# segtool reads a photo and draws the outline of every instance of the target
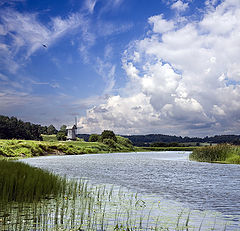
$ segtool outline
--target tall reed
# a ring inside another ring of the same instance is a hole
[[[193,160],[204,162],[220,162],[225,163],[240,164],[240,147],[226,144],[218,144],[220,145],[203,147],[193,150],[193,151],[190,155],[190,159]]]
[[[54,197],[61,193],[64,189],[65,185],[65,179],[41,169],[32,167],[24,163],[4,160],[0,160],[0,201],[4,201],[9,202],[11,201],[26,202],[38,201],[43,198],[50,197]]]

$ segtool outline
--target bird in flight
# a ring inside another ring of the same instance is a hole
[[[43,47],[46,48],[47,48],[47,45],[46,44],[42,44]]]

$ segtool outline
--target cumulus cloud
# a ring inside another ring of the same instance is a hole
[[[159,14],[161,15],[156,15],[149,18],[149,23],[153,25],[153,32],[158,33],[162,33],[172,30],[174,27],[174,23],[173,21],[169,21],[163,18],[163,14]]]
[[[184,3],[183,1],[179,0],[177,1],[171,5],[171,9],[174,9],[178,11],[185,11],[188,7],[188,3]]]
[[[230,133],[239,133],[240,119],[240,42],[240,4],[239,0],[226,0],[213,8],[206,7],[203,17],[198,21],[186,20],[185,24],[177,27],[177,21],[164,19],[163,14],[150,17],[148,21],[152,27],[152,31],[142,39],[131,43],[128,49],[123,54],[123,66],[128,77],[128,82],[121,95],[110,97],[105,103],[95,107],[88,111],[86,117],[82,117],[79,122],[83,127],[83,132],[100,131],[104,129],[112,129],[119,133],[125,134],[134,133],[161,133],[185,135],[208,135]]]

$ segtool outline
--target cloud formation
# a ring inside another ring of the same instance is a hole
[[[216,6],[207,1],[205,12],[201,20],[197,21],[191,21],[186,18],[184,25],[178,25],[179,17],[172,20],[166,20],[162,14],[149,17],[149,22],[151,29],[143,39],[131,43],[123,56],[122,63],[128,77],[128,83],[119,95],[108,98],[106,102],[89,110],[86,116],[81,118],[79,123],[83,127],[82,132],[98,132],[104,129],[112,129],[120,134],[160,133],[184,135],[207,135],[231,133],[239,133],[240,121],[240,32],[240,0],[226,0]]]
[[[67,18],[63,19],[59,17],[52,18],[50,22],[46,25],[40,22],[36,13],[20,13],[17,11],[8,8],[0,11],[1,16],[0,17],[2,24],[0,24],[0,53],[1,57],[6,57],[4,59],[8,61],[0,60],[3,68],[4,65],[6,69],[11,72],[15,73],[20,65],[24,64],[27,59],[35,52],[40,48],[42,48],[42,44],[47,44],[47,46],[51,46],[56,40],[62,37],[67,33],[77,28],[82,25],[86,25],[87,23],[82,14],[78,13],[71,14]],[[6,37],[9,37],[8,43],[4,43]]]

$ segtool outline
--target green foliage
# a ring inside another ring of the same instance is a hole
[[[150,147],[179,147],[184,146],[179,144],[180,143],[174,142],[169,143],[161,142],[155,142],[151,144],[150,143]]]
[[[101,140],[101,136],[97,134],[91,134],[88,140],[90,142],[97,142]]]
[[[55,127],[51,124],[47,129],[47,133],[48,135],[57,134],[57,131]]]
[[[147,135],[137,135],[123,136],[130,139],[135,146],[148,146],[152,143],[160,142],[166,143],[170,143],[174,142],[179,143],[200,143],[198,144],[205,143],[219,143],[217,144],[224,143],[231,143],[236,145],[240,145],[240,135],[216,135],[212,137],[207,136],[203,138],[195,137],[188,137],[174,136],[159,134],[151,134]]]
[[[127,138],[122,137],[120,136],[116,136],[117,138],[117,143],[126,147],[133,148],[133,145],[131,141]]]
[[[54,142],[52,141],[57,141],[57,138],[55,134],[53,135],[43,135],[42,133],[41,137],[42,136],[43,141]]]
[[[0,160],[0,189],[1,187],[0,194],[0,201],[10,202],[8,201],[28,202],[37,201],[45,197],[50,196],[55,196],[61,193],[63,189],[63,184],[65,180],[46,171],[36,168],[30,167],[29,165],[19,162],[8,161],[4,160]]]
[[[62,141],[66,141],[66,133],[63,131],[59,131],[56,136],[57,140]]]
[[[66,137],[67,135],[67,126],[66,125],[62,125],[60,128],[59,132],[61,132],[65,133]]]
[[[116,142],[117,142],[117,138],[113,131],[109,130],[104,130],[101,135],[101,140],[103,141],[105,139],[111,139],[115,141]]]
[[[103,143],[109,146],[110,149],[116,149],[116,143],[113,139],[109,139],[107,138],[103,140]]]
[[[8,118],[10,117],[0,115],[0,139],[17,139],[36,140],[41,140],[41,129],[42,127],[40,125],[32,124],[28,122],[24,122],[20,120],[19,120],[15,117]]]
[[[221,144],[214,146],[202,147],[194,150],[190,156],[190,159],[193,160],[205,162],[217,162],[228,163],[239,164],[240,162],[240,147],[226,144]]]

